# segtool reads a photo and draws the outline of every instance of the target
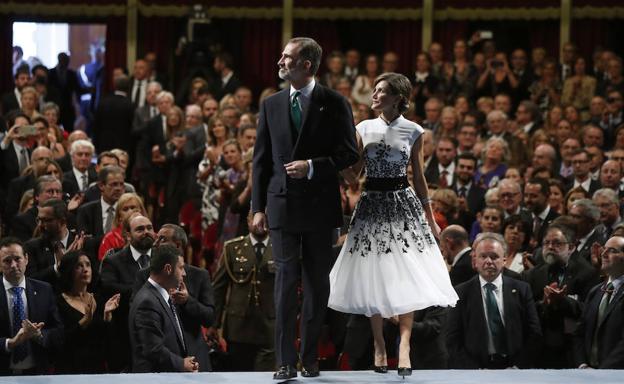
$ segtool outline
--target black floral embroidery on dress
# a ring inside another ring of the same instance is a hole
[[[405,145],[399,149],[390,145],[386,144],[385,140],[383,138],[378,142],[369,145],[374,147],[364,151],[364,156],[366,167],[366,174],[370,177],[400,177],[406,175],[407,167],[407,163],[409,159],[409,148]]]

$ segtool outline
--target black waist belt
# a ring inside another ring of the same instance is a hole
[[[364,188],[367,190],[378,191],[392,191],[406,189],[409,185],[406,175],[402,177],[392,178],[367,178],[365,182]]]

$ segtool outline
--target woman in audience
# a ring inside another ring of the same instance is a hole
[[[532,84],[529,89],[531,100],[544,112],[548,110],[555,105],[558,105],[560,100],[562,86],[557,73],[557,63],[552,59],[545,59],[541,72],[541,77]]]
[[[510,155],[509,148],[505,140],[496,137],[492,137],[487,141],[482,153],[482,164],[478,169],[474,177],[475,182],[483,188],[486,189],[496,186],[496,185],[500,179],[504,178],[507,168],[506,164]]]
[[[433,211],[439,215],[442,220],[437,222],[441,230],[444,230],[449,225],[459,223],[458,218],[458,208],[459,204],[457,196],[453,190],[448,188],[442,188],[434,190],[430,193]]]
[[[37,111],[38,99],[38,95],[34,87],[28,86],[21,89],[21,99],[20,97],[21,104],[21,112],[24,114],[32,121],[36,118],[42,115]]]
[[[366,56],[365,63],[365,73],[356,78],[352,89],[352,99],[361,104],[370,105],[371,101],[374,81],[380,72],[379,67],[379,60],[377,56],[373,54]]]
[[[223,157],[228,167],[227,171],[223,172],[218,175],[218,183],[221,190],[221,206],[220,217],[222,217],[220,235],[220,245],[236,236],[239,224],[241,222],[239,214],[232,212],[230,206],[233,199],[237,199],[234,193],[236,184],[246,177],[246,169],[243,162],[241,149],[239,143],[234,139],[230,139],[223,144]],[[245,218],[244,222],[246,222],[246,215]]]
[[[89,291],[92,281],[92,267],[89,257],[82,251],[71,251],[64,255],[58,268],[60,294],[57,299],[58,308],[64,327],[65,342],[62,351],[55,356],[56,373],[63,374],[89,374],[105,372],[105,355],[107,335],[114,311],[118,308],[120,295],[116,294],[103,304],[97,304],[94,294]]]
[[[41,112],[48,123],[49,128],[56,134],[57,142],[61,142],[66,139],[66,137],[68,134],[67,129],[60,124],[59,123],[60,109],[56,103],[52,102],[47,102],[42,105]],[[69,130],[73,129],[73,127],[68,127]]]
[[[563,86],[561,101],[563,105],[571,105],[580,111],[581,119],[582,121],[586,121],[590,119],[589,107],[596,90],[596,80],[594,77],[586,75],[586,64],[585,59],[581,56],[576,58],[574,65],[574,75],[566,79]]]
[[[436,140],[442,137],[455,137],[457,130],[459,122],[459,117],[454,107],[448,106],[442,108],[440,116],[440,125],[438,130],[434,133]]]
[[[45,170],[45,175],[51,175],[62,181],[63,176],[63,172],[61,166],[55,160],[47,159],[45,161],[46,165]]]
[[[552,178],[548,180],[549,184],[550,193],[548,203],[553,210],[561,215],[564,213],[564,202],[565,188],[562,182],[557,179]]]
[[[122,248],[126,245],[126,234],[123,233],[123,222],[136,212],[141,212],[144,216],[148,216],[141,197],[134,193],[124,193],[118,200],[113,223],[113,229],[109,232],[105,234],[99,247],[98,254],[98,260],[101,261],[110,250],[118,250]]]
[[[33,124],[37,129],[39,135],[37,138],[37,146],[43,146],[49,148],[53,153],[54,158],[57,159],[61,158],[65,156],[65,149],[62,144],[57,141],[57,136],[53,128],[50,128],[48,122],[45,118],[41,116],[34,119]]]
[[[564,198],[564,203],[565,201],[564,208],[565,208],[564,213],[565,215],[569,211],[573,202],[577,200],[587,198],[591,199],[591,197],[587,191],[580,186],[569,190],[566,194]]]
[[[523,220],[521,216],[517,214],[514,214],[505,219],[503,223],[503,235],[508,247],[508,251],[506,256],[505,267],[510,270],[521,274],[524,270],[523,261],[523,252],[527,250],[532,231],[530,224]]]

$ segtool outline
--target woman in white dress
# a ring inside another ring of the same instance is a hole
[[[375,372],[387,373],[387,360],[382,328],[383,318],[398,317],[400,334],[398,374],[404,376],[412,374],[409,356],[413,311],[433,306],[453,306],[458,298],[451,284],[447,269],[436,242],[440,230],[434,219],[423,171],[422,128],[400,115],[408,108],[411,85],[405,76],[394,73],[384,73],[375,80],[371,109],[381,112],[380,118],[362,121],[357,127],[357,137],[362,155],[360,162],[343,173],[350,182],[356,180],[361,168],[365,167],[366,181],[365,188],[354,212],[345,244],[330,274],[330,290],[329,307],[342,312],[367,315],[371,320],[375,351]],[[413,190],[407,180],[407,167],[410,162],[414,171]]]

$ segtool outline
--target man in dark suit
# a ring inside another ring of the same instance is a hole
[[[74,98],[79,99],[80,87],[77,74],[75,71],[69,68],[70,56],[64,52],[58,53],[58,63],[56,67],[52,68],[49,72],[49,84],[60,91],[60,116],[59,120],[62,124],[65,130],[69,131],[73,131],[75,117]]]
[[[130,309],[129,325],[130,339],[133,359],[132,364],[132,372],[138,373],[159,372],[199,372],[199,365],[193,356],[188,356],[188,352],[179,315],[179,309],[173,302],[171,297],[178,289],[186,273],[184,267],[184,259],[182,253],[173,245],[164,245],[154,249],[150,263],[150,276],[148,280],[135,296]]]
[[[199,372],[211,371],[210,351],[208,345],[204,340],[202,328],[212,326],[215,320],[215,308],[212,285],[208,271],[185,263],[184,267],[186,273],[180,286],[171,296],[174,304],[178,305],[184,337],[189,355],[195,356],[196,360],[199,364]],[[157,235],[159,245],[174,245],[182,254],[186,252],[188,245],[188,239],[184,229],[177,225],[164,223]],[[133,290],[133,294],[137,293],[149,278],[150,268],[140,269],[137,274]]]
[[[530,288],[525,282],[509,278],[501,274],[505,266],[506,244],[501,235],[492,233],[483,233],[475,243],[475,265],[479,275],[456,287],[459,298],[458,305],[449,312],[447,342],[450,359],[449,368],[474,369],[478,368],[493,369],[500,369],[512,367],[525,368],[533,366],[531,360],[541,333],[540,326]]]
[[[30,83],[30,70],[27,64],[23,66],[19,67],[17,71],[14,76],[14,82],[15,86],[13,90],[4,94],[2,97],[2,114],[7,115],[10,111],[17,110],[21,108],[21,90]]]
[[[548,203],[548,199],[550,194],[550,189],[547,180],[535,178],[530,180],[525,184],[524,191],[524,199],[525,207],[532,212],[533,236],[532,241],[534,247],[540,245],[550,222],[560,215],[550,207]]]
[[[451,187],[456,193],[459,199],[459,204],[460,210],[465,218],[464,226],[469,229],[476,218],[476,214],[481,211],[485,206],[484,196],[486,191],[482,188],[473,182],[474,176],[476,172],[478,160],[472,153],[463,153],[457,157],[457,163],[455,169],[455,180]]]
[[[447,369],[448,360],[448,354],[445,341],[444,327],[448,313],[448,308],[436,307],[429,307],[422,310],[415,311],[410,343],[410,358],[412,366],[416,369]]]
[[[125,173],[123,169],[117,166],[109,166],[101,169],[98,175],[98,183],[101,193],[101,198],[83,205],[77,210],[77,223],[80,230],[97,238],[101,238],[112,229],[118,200],[125,191],[125,185],[124,181]]]
[[[525,166],[528,162],[528,158],[525,145],[514,135],[507,131],[508,119],[508,115],[500,110],[496,109],[488,113],[487,118],[487,126],[488,130],[486,138],[497,137],[506,141],[508,145],[510,154],[510,159],[506,162],[510,166]],[[510,101],[509,96],[502,94],[501,96]]]
[[[96,180],[97,176],[95,171],[91,164],[91,160],[96,149],[90,141],[80,139],[72,142],[70,149],[70,154],[72,166],[71,170],[64,173],[62,182],[64,193],[74,196],[79,192],[85,192],[90,184]]]
[[[103,258],[100,277],[100,291],[106,300],[117,293],[121,293],[120,303],[116,315],[112,319],[116,337],[112,339],[108,359],[110,369],[114,372],[120,372],[129,368],[130,359],[128,325],[128,315],[130,298],[132,293],[132,288],[139,270],[148,266],[155,238],[152,223],[147,217],[137,216],[124,224],[124,230],[129,234],[130,242],[127,247],[109,257]]]
[[[517,182],[510,179],[502,179],[499,184],[499,204],[503,210],[505,219],[510,216],[515,214],[520,215],[523,221],[532,226],[533,222],[531,211],[521,206],[521,203],[523,199],[521,185]]]
[[[571,258],[580,258],[592,264],[591,255],[591,248],[596,243],[601,245],[605,243],[607,239],[605,228],[600,222],[600,210],[591,199],[581,199],[573,201],[568,211],[568,215],[576,222],[576,247]]]
[[[471,254],[472,250],[469,243],[469,237],[467,231],[462,227],[458,225],[450,225],[440,233],[440,249],[442,254],[447,262],[451,266],[449,273],[452,285],[456,286],[471,279],[476,273],[472,266],[472,259]]]
[[[620,203],[619,198],[616,192],[609,188],[601,188],[595,192],[592,199],[594,203],[600,210],[600,222],[604,227],[606,236],[609,237],[616,227],[623,222],[620,212]]]
[[[530,284],[540,320],[544,340],[535,360],[537,368],[560,369],[574,367],[573,353],[573,333],[575,329],[575,325],[581,316],[582,304],[589,289],[599,281],[597,272],[585,259],[578,257],[571,257],[575,250],[574,233],[572,229],[559,224],[552,224],[548,228],[544,238],[542,251],[545,263],[537,266],[526,273],[525,280]]]
[[[32,237],[37,224],[37,218],[38,206],[44,204],[47,200],[54,199],[61,199],[63,192],[60,181],[53,176],[49,175],[45,175],[38,178],[34,188],[34,200],[33,207],[18,215],[12,221],[10,227],[10,233],[21,240],[26,241]]]
[[[159,113],[156,100],[158,94],[162,91],[162,87],[160,83],[152,81],[147,84],[146,101],[145,105],[135,110],[133,119],[132,134],[135,138],[140,138],[146,125],[152,118],[156,117]]]
[[[23,375],[44,374],[48,373],[51,355],[61,347],[63,336],[63,329],[52,288],[49,284],[26,277],[25,273],[28,262],[28,256],[24,252],[20,241],[14,238],[6,238],[0,240],[0,266],[3,277],[3,288],[0,294],[0,305],[3,309],[0,313],[0,375]]]
[[[214,279],[215,301],[217,312],[217,322],[215,326],[219,333],[227,343],[233,371],[267,371],[275,368],[275,343],[274,339],[275,317],[274,289],[275,279],[275,268],[270,240],[266,231],[260,232],[250,225],[250,234],[233,239],[225,243],[222,258]],[[252,224],[249,218],[248,224]]]
[[[242,85],[239,79],[235,75],[233,69],[233,58],[228,52],[221,52],[216,55],[214,60],[213,67],[214,70],[217,75],[213,92],[217,100],[221,100],[226,94],[234,94],[237,88]]]
[[[624,323],[624,288],[622,284],[624,280],[624,237],[614,236],[607,241],[601,254],[602,264],[602,272],[607,275],[607,281],[596,286],[591,290],[587,297],[575,339],[575,351],[576,365],[580,368],[620,369],[624,368],[624,337],[622,331],[622,327]]]
[[[567,191],[580,186],[582,188],[592,196],[596,190],[600,189],[600,185],[599,181],[592,178],[590,172],[590,154],[584,149],[576,149],[571,156],[571,161],[573,174],[568,179],[565,187]]]
[[[146,101],[147,85],[149,81],[148,77],[149,73],[149,65],[144,59],[137,59],[134,65],[133,75],[129,80],[128,86],[126,87],[125,92],[131,92],[128,96],[134,108],[139,108],[145,105]]]
[[[109,150],[116,148],[122,149],[131,154],[131,158],[134,158],[135,143],[132,133],[134,114],[134,106],[128,97],[129,79],[125,76],[118,76],[114,82],[114,92],[103,97],[95,112],[94,129],[93,133],[94,137],[94,144],[99,152]]]
[[[333,228],[341,227],[342,219],[337,172],[355,163],[358,159],[352,116],[348,102],[339,94],[314,83],[314,76],[319,66],[322,49],[313,39],[297,37],[287,44],[278,63],[280,78],[291,82],[291,87],[267,98],[261,107],[253,163],[253,183],[252,208],[254,215],[253,226],[265,230],[270,227],[276,267],[276,359],[280,368],[273,378],[281,380],[296,377],[297,352],[295,348],[297,300],[296,289],[298,273],[303,269],[303,309],[301,319],[301,355],[304,377],[318,376],[317,345],[329,295],[329,275]]]
[[[29,140],[30,138],[19,132],[20,127],[25,126],[30,124],[29,119],[23,113],[19,112],[15,114],[10,114],[8,123],[10,128],[8,132],[5,134],[0,143],[0,202],[4,202],[6,194],[6,190],[10,181],[20,176],[21,172],[30,165],[31,150]]]
[[[437,142],[435,150],[435,157],[437,160],[437,167],[430,167],[428,171],[425,175],[427,182],[435,184],[442,188],[450,188],[454,182],[455,170],[456,166],[455,162],[457,143],[455,139],[448,137],[442,137]]]

